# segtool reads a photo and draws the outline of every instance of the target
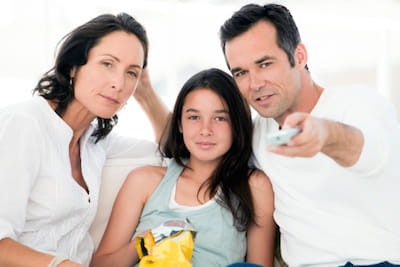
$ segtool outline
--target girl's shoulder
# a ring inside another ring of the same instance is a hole
[[[145,185],[150,185],[154,184],[158,185],[161,180],[165,174],[167,169],[166,167],[149,165],[139,167],[133,170],[129,173],[127,178],[127,182],[131,182],[138,185],[140,184]]]
[[[252,173],[249,178],[249,184],[251,188],[258,188],[256,187],[265,188],[272,188],[272,186],[269,178],[262,170],[258,169],[254,169],[253,171],[252,169]]]

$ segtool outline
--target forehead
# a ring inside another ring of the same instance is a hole
[[[223,98],[212,90],[207,88],[201,88],[191,91],[186,97],[184,103],[184,107],[195,106],[196,106],[200,109],[221,109],[221,107],[226,107],[226,104]]]
[[[102,37],[99,41],[89,52],[89,56],[99,56],[108,54],[116,57],[122,61],[126,61],[130,64],[133,64],[142,66],[144,61],[144,50],[142,45],[140,41],[136,35],[122,31],[114,31]]]
[[[276,30],[275,27],[269,22],[262,20],[253,25],[250,29],[236,37],[226,43],[225,48],[225,53],[226,59],[231,68],[239,66],[247,61],[254,61],[264,56],[273,56],[277,53],[284,51],[277,46]]]

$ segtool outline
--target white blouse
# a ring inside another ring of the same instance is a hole
[[[35,96],[32,100],[0,109],[0,239],[10,238],[38,251],[53,255],[62,255],[76,262],[88,265],[93,252],[93,243],[89,235],[88,230],[95,216],[98,200],[102,168],[107,158],[138,157],[156,158],[156,145],[152,142],[119,136],[111,133],[104,139],[95,144],[92,135],[93,127],[89,128],[80,140],[82,173],[89,190],[89,194],[72,178],[69,156],[69,144],[72,137],[72,129],[51,109],[46,100],[39,96]]]

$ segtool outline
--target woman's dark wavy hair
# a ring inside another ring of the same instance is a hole
[[[277,45],[284,50],[288,57],[291,67],[295,66],[294,52],[297,46],[301,41],[300,34],[293,18],[289,10],[284,6],[277,4],[268,4],[263,6],[255,4],[249,4],[244,6],[233,14],[221,27],[219,32],[221,44],[224,54],[226,42],[227,42],[249,30],[253,25],[260,21],[266,21],[271,23],[275,27],[277,34]],[[308,70],[308,66],[306,65],[306,69]]]
[[[148,40],[146,32],[143,26],[131,16],[125,13],[121,13],[117,15],[105,14],[98,16],[75,29],[63,38],[64,41],[57,54],[54,67],[43,75],[33,92],[38,94],[49,100],[53,100],[57,104],[55,112],[61,117],[74,97],[74,90],[72,80],[70,74],[73,67],[79,67],[87,63],[89,51],[100,42],[101,38],[115,31],[122,31],[133,34],[139,39],[143,47],[144,53],[143,69],[147,65],[148,45]],[[118,121],[118,116],[114,115],[111,119],[97,117],[97,126],[92,135],[96,138],[96,142],[102,139],[109,134]]]
[[[163,134],[159,148],[162,155],[168,158],[173,158],[180,166],[187,167],[181,159],[190,158],[190,153],[185,146],[182,133],[180,131],[182,112],[183,105],[188,94],[195,90],[203,88],[208,88],[214,92],[224,100],[228,108],[231,124],[232,144],[230,148],[224,155],[220,163],[211,176],[201,187],[206,186],[208,194],[212,197],[216,195],[219,188],[222,190],[222,197],[218,198],[220,205],[228,208],[232,213],[234,218],[235,226],[239,231],[245,231],[254,220],[254,208],[249,183],[249,178],[253,171],[248,166],[248,162],[252,152],[251,146],[252,142],[252,123],[250,110],[248,105],[240,93],[232,77],[219,69],[212,68],[200,72],[191,77],[183,86],[178,95],[171,118],[167,127]]]

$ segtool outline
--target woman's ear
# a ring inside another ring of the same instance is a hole
[[[307,65],[308,57],[307,51],[305,46],[303,43],[299,43],[296,48],[295,51],[294,57],[295,61],[295,65],[299,67],[299,69],[305,69],[303,68]]]
[[[73,66],[70,71],[70,76],[71,78],[75,78],[77,70],[77,67],[75,66]]]

